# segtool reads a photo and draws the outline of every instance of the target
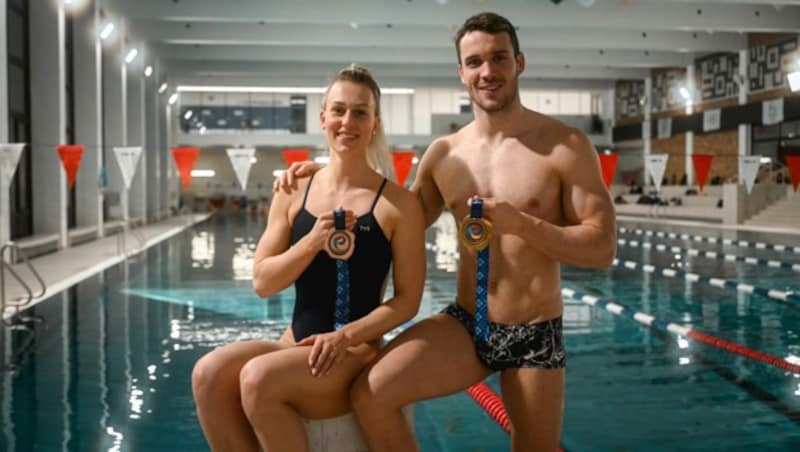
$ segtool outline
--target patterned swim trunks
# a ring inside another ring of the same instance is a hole
[[[489,322],[489,341],[485,342],[475,337],[474,332],[474,316],[456,303],[451,303],[440,312],[449,315],[460,321],[473,338],[477,355],[479,359],[485,366],[494,371],[501,371],[514,368],[538,368],[551,369],[564,368],[566,364],[566,354],[562,337],[562,318],[560,317],[537,323],[511,325]]]

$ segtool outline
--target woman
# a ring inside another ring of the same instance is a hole
[[[389,161],[381,127],[379,87],[366,69],[354,65],[339,72],[325,94],[320,119],[329,147],[330,163],[313,177],[300,182],[299,190],[275,195],[270,209],[267,228],[259,242],[254,259],[253,285],[260,297],[267,297],[295,283],[296,301],[292,324],[278,342],[253,341],[236,343],[221,347],[201,358],[194,368],[192,382],[199,420],[211,448],[218,451],[275,450],[307,451],[308,447],[302,418],[318,419],[338,416],[350,411],[348,391],[351,382],[375,356],[381,345],[382,335],[413,317],[418,310],[425,277],[423,217],[416,197],[375,171],[378,160]],[[394,297],[380,304],[390,264],[393,268]],[[348,254],[336,246],[349,241],[355,243],[349,260],[334,259],[329,255]]]

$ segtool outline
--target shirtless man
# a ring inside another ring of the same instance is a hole
[[[503,397],[512,426],[511,443],[513,451],[550,451],[558,449],[563,416],[565,355],[561,324],[560,264],[603,269],[611,264],[615,251],[615,218],[610,196],[602,181],[597,154],[591,143],[580,131],[521,106],[517,80],[524,69],[524,55],[520,52],[515,30],[509,20],[488,12],[468,18],[457,34],[455,42],[459,60],[459,75],[473,102],[474,120],[457,132],[434,141],[423,156],[413,188],[424,205],[427,226],[434,222],[446,207],[458,221],[469,215],[473,197],[483,199],[482,214],[494,225],[489,248],[488,315],[490,323],[488,341],[474,331],[476,304],[476,253],[460,244],[456,303],[403,332],[384,349],[379,359],[362,373],[351,388],[351,399],[370,451],[416,451],[412,432],[400,410],[409,403],[459,392],[499,370]]]

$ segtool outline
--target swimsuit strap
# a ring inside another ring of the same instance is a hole
[[[316,174],[312,174],[306,188],[301,208],[305,208],[306,202],[310,188],[312,182],[315,175]]]
[[[381,195],[383,190],[387,183],[387,178],[384,178],[380,187],[371,206],[369,213],[373,213],[372,212],[377,204]]]

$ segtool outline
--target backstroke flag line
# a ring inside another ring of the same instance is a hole
[[[68,182],[68,186],[71,190],[74,186],[77,174],[84,149],[84,145],[58,145],[56,148],[67,176]]]
[[[176,147],[172,149],[172,153],[181,176],[183,190],[187,191],[191,183],[191,172],[197,159],[200,149],[195,147]]]
[[[668,154],[658,154],[654,155],[647,155],[646,161],[648,172],[652,178],[657,192],[660,192],[660,189],[669,156]]]
[[[250,171],[255,154],[255,148],[229,148],[226,150],[242,190],[246,191],[247,184]]]
[[[739,163],[739,179],[744,182],[746,190],[748,195],[751,194],[756,176],[760,165],[761,155],[752,155],[750,156],[740,156]]]
[[[705,154],[696,154],[692,155],[692,159],[699,189],[702,192],[707,181],[710,173],[711,164],[714,156]]]
[[[618,163],[619,158],[619,154],[613,153],[609,154],[599,154],[603,179],[608,189],[613,181],[614,176]]]
[[[135,175],[142,152],[142,147],[112,147],[122,174],[124,185],[126,190],[129,189],[134,175]]]

